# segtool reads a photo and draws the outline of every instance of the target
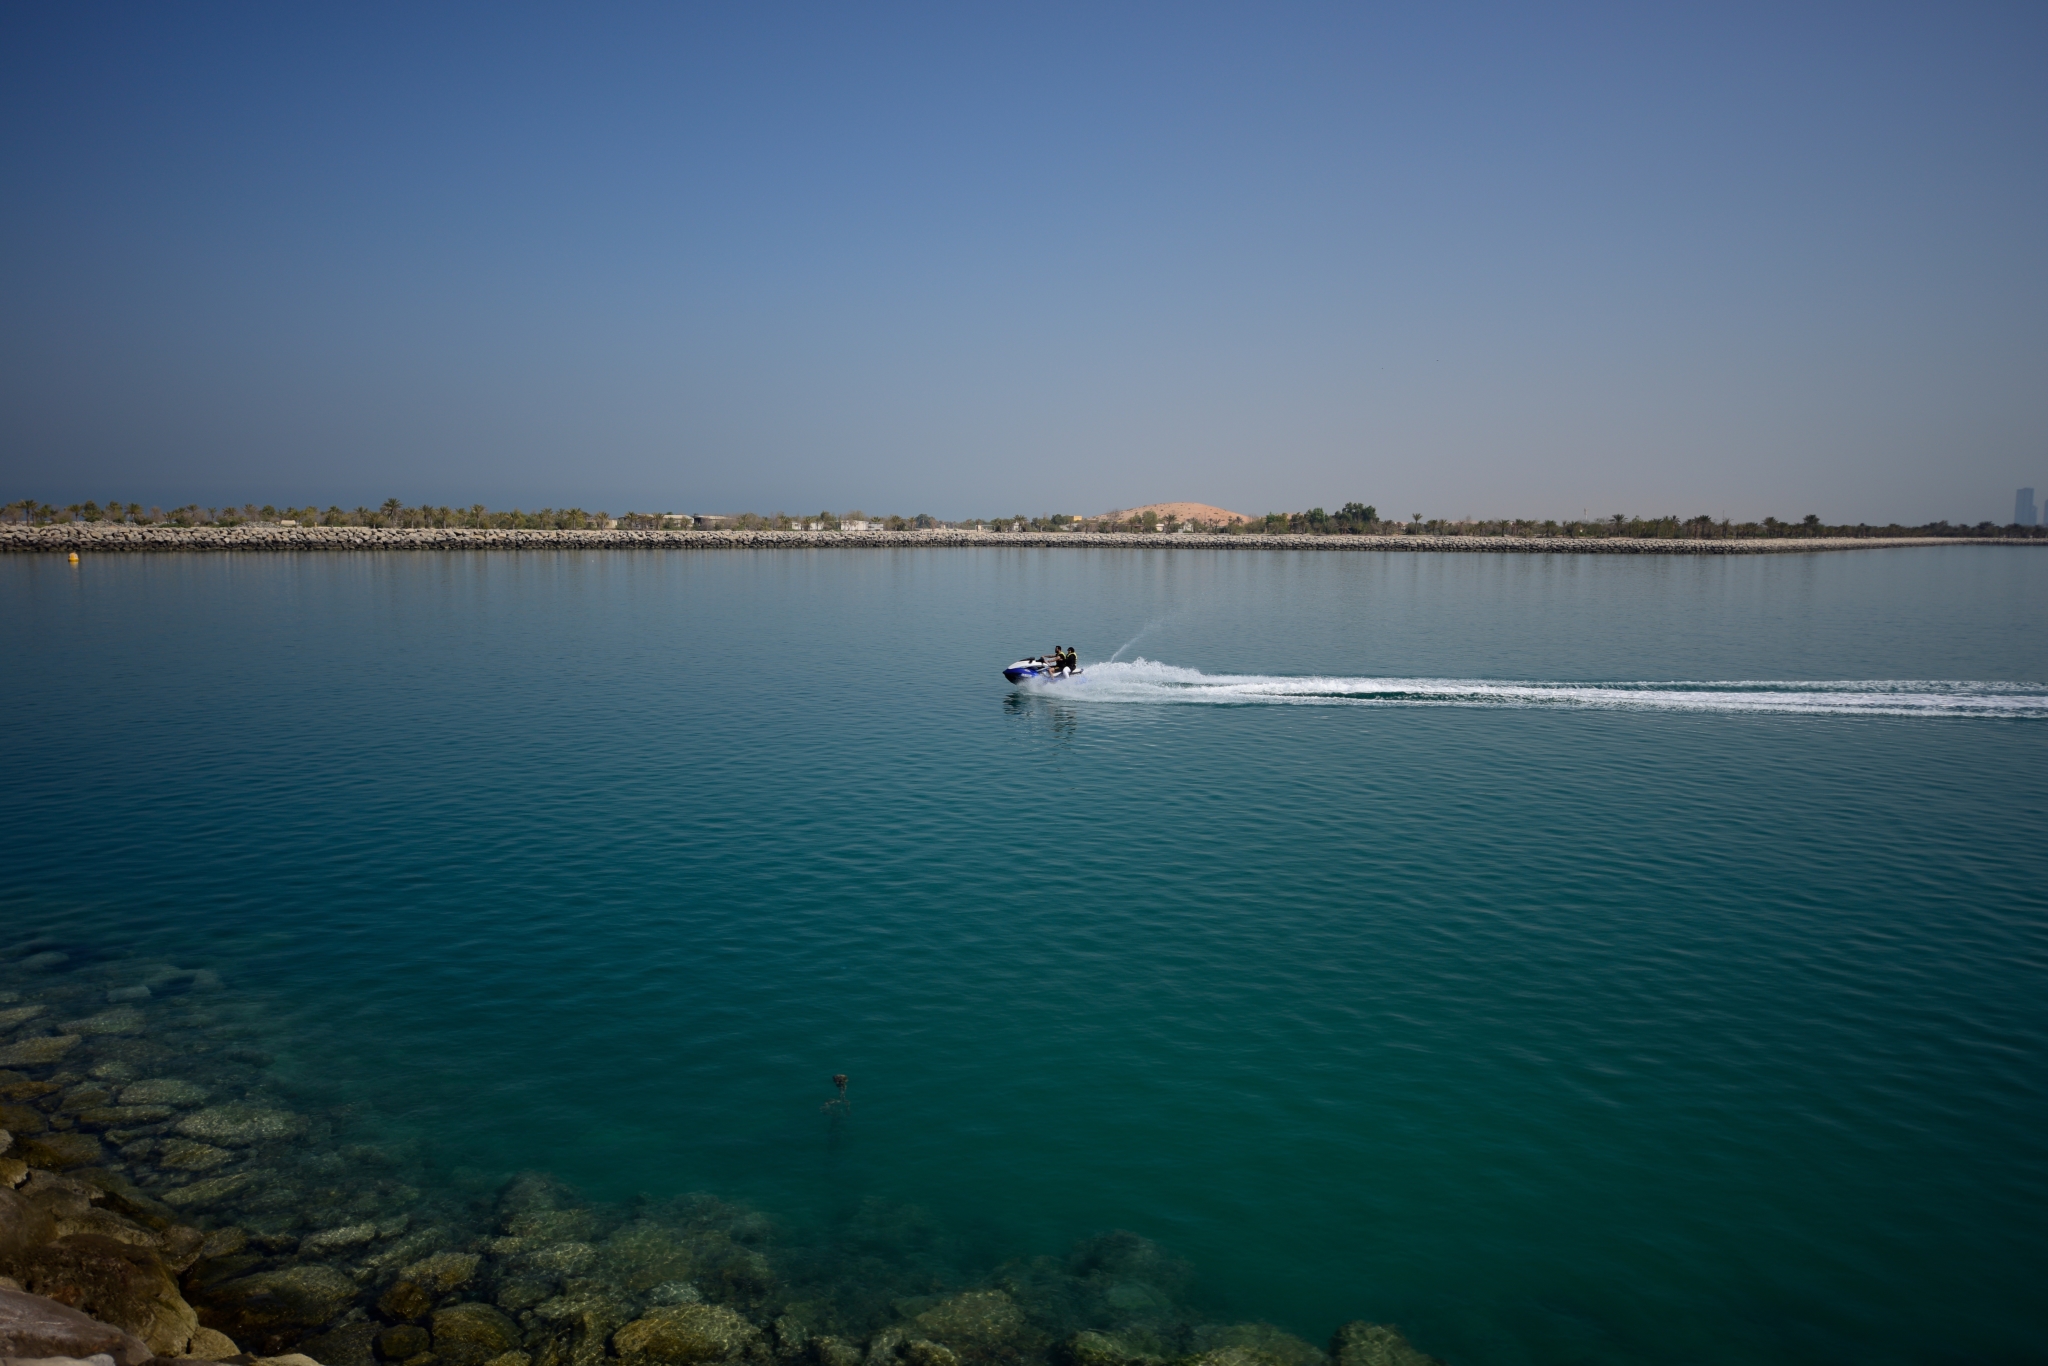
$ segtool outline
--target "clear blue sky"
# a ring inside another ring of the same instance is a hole
[[[2048,5],[1206,5],[1183,3],[892,5],[8,5],[0,19],[0,498],[511,503],[705,510],[1085,511],[1180,497],[1256,512],[1362,500],[1399,514],[1715,513],[1856,520],[2009,518],[2016,484],[2048,488]]]

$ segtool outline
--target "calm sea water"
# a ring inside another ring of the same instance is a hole
[[[266,1042],[284,1075],[420,1138],[453,1184],[545,1167],[603,1198],[710,1188],[802,1224],[876,1197],[915,1204],[986,1263],[1123,1226],[1191,1258],[1218,1313],[1271,1320],[1316,1341],[1353,1316],[1392,1321],[1455,1363],[2022,1361],[2048,1348],[2048,554],[1963,548],[1727,559],[1042,551],[467,554],[0,558],[7,781],[0,785],[0,951],[44,935],[81,957],[133,949],[206,965],[271,1002]],[[1004,685],[1001,664],[1070,641],[1092,667],[1088,684],[1034,695]],[[851,1115],[822,1114],[833,1071],[850,1074]]]

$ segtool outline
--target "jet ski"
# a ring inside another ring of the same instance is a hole
[[[1020,660],[1003,669],[1004,676],[1011,684],[1032,681],[1051,683],[1067,683],[1084,681],[1083,671],[1077,670],[1070,673],[1060,668],[1050,655]]]

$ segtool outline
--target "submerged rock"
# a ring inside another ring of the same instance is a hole
[[[809,1345],[811,1356],[818,1366],[861,1366],[864,1354],[853,1344],[832,1336],[821,1336],[810,1340]]]
[[[413,1324],[404,1324],[384,1330],[375,1336],[377,1352],[387,1361],[401,1362],[428,1351],[431,1346],[431,1337],[426,1329]]]
[[[65,1033],[90,1036],[135,1034],[142,1032],[148,1019],[142,1011],[132,1006],[123,1006],[100,1014],[64,1023],[61,1027]]]
[[[201,1172],[212,1170],[232,1160],[234,1155],[227,1150],[195,1141],[174,1139],[164,1143],[159,1151],[157,1161],[159,1166],[172,1171]]]
[[[697,1304],[659,1308],[619,1329],[613,1341],[621,1359],[628,1363],[670,1363],[681,1366],[697,1363],[737,1361],[759,1350],[763,1344],[761,1332],[739,1314],[720,1306]]]
[[[45,1133],[20,1141],[20,1153],[30,1166],[60,1170],[97,1163],[105,1159],[105,1150],[96,1136],[76,1132]]]
[[[658,1306],[701,1303],[703,1299],[702,1293],[695,1284],[681,1279],[656,1284],[647,1290],[647,1297],[650,1303]]]
[[[1330,1353],[1337,1366],[1444,1366],[1438,1359],[1414,1348],[1396,1328],[1360,1320],[1343,1324],[1333,1336]]]
[[[216,1204],[243,1191],[253,1183],[253,1177],[247,1173],[235,1173],[199,1181],[163,1192],[162,1198],[166,1203],[179,1208],[202,1208]]]
[[[47,1118],[40,1110],[28,1105],[0,1103],[0,1128],[9,1131],[17,1137],[41,1133],[47,1130],[49,1126]]]
[[[0,1009],[0,1030],[8,1030],[46,1013],[48,1006],[40,1004],[36,1004],[5,1009]]]
[[[376,1360],[372,1345],[378,1336],[379,1326],[370,1322],[356,1322],[302,1341],[299,1350],[323,1366],[373,1366]]]
[[[431,1319],[432,1349],[438,1359],[459,1366],[475,1366],[517,1348],[521,1341],[519,1327],[497,1308],[481,1303],[464,1303],[434,1312]]]
[[[191,1306],[184,1300],[172,1275],[151,1249],[96,1234],[75,1234],[7,1258],[2,1269],[30,1292],[50,1297],[140,1338],[157,1356],[182,1354],[198,1322]]]
[[[124,1106],[98,1106],[78,1111],[76,1117],[80,1123],[102,1128],[134,1128],[168,1119],[178,1112],[167,1106]]]
[[[0,1048],[0,1066],[46,1065],[58,1062],[81,1042],[81,1036],[74,1034],[53,1036],[39,1036],[21,1040]]]
[[[428,1313],[435,1303],[435,1297],[421,1286],[409,1280],[400,1280],[387,1289],[378,1300],[378,1309],[388,1317],[401,1320],[417,1319]]]
[[[685,1281],[698,1270],[691,1239],[680,1230],[648,1221],[640,1221],[614,1234],[604,1245],[603,1258],[606,1267],[619,1284],[630,1290],[645,1291],[662,1284]]]
[[[357,1294],[356,1282],[333,1268],[318,1264],[306,1264],[239,1278],[215,1286],[205,1293],[200,1306],[205,1323],[241,1340],[273,1344],[271,1351],[295,1341],[297,1334],[289,1331],[323,1326],[336,1316]]]
[[[526,1247],[519,1255],[520,1260],[539,1270],[559,1276],[570,1276],[582,1273],[596,1261],[597,1251],[590,1243],[570,1242]]]
[[[1076,1334],[1064,1344],[1060,1354],[1070,1366],[1155,1366],[1164,1360],[1163,1345],[1149,1335],[1139,1337],[1121,1332],[1084,1331]]]
[[[223,1105],[197,1111],[178,1122],[175,1130],[184,1136],[208,1142],[240,1146],[293,1137],[304,1131],[305,1121],[302,1116],[287,1111],[240,1105]]]
[[[517,1313],[536,1307],[553,1296],[555,1288],[551,1281],[539,1277],[516,1276],[501,1282],[497,1299],[499,1307],[511,1313]]]
[[[914,1339],[905,1343],[900,1351],[901,1359],[909,1366],[958,1366],[959,1356],[946,1346],[923,1339]]]
[[[300,1243],[300,1253],[311,1256],[324,1256],[340,1250],[366,1245],[377,1237],[377,1224],[365,1222],[326,1229],[306,1236]]]
[[[121,1087],[118,1098],[123,1105],[163,1105],[187,1107],[203,1103],[210,1094],[206,1088],[182,1079],[160,1078],[135,1081]]]
[[[467,1285],[473,1277],[481,1259],[477,1253],[443,1252],[416,1262],[404,1268],[400,1274],[403,1280],[415,1283],[430,1293],[441,1295],[449,1294]]]
[[[1313,1345],[1272,1325],[1264,1323],[1242,1323],[1230,1325],[1206,1325],[1195,1328],[1189,1337],[1196,1354],[1189,1359],[1213,1366],[1328,1366],[1324,1352]]]
[[[982,1290],[956,1295],[917,1315],[912,1321],[921,1337],[944,1344],[967,1357],[986,1357],[1015,1354],[1031,1335],[1023,1311],[1009,1295],[999,1290]]]

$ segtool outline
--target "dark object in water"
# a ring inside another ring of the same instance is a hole
[[[850,1110],[850,1102],[847,1097],[847,1088],[848,1078],[846,1074],[834,1074],[832,1080],[838,1092],[837,1098],[828,1102],[822,1107],[826,1112]]]
[[[1013,684],[1030,681],[1044,683],[1085,681],[1085,676],[1077,665],[1068,666],[1062,654],[1020,659],[1003,670],[1005,679]]]

